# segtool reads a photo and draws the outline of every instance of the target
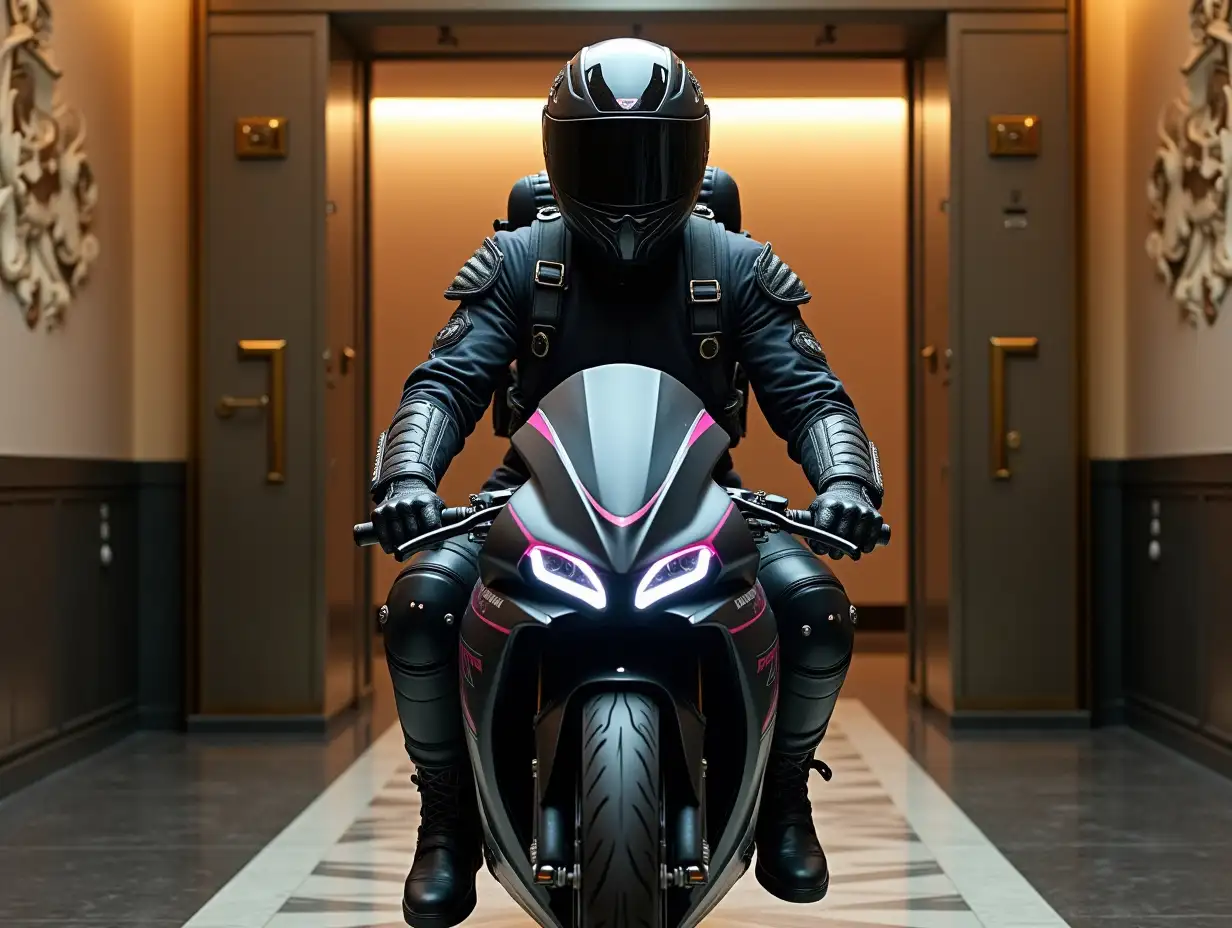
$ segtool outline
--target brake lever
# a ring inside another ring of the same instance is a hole
[[[732,501],[742,513],[755,515],[758,520],[768,523],[788,532],[841,551],[849,556],[862,554],[861,549],[844,538],[802,522],[798,522],[775,510],[739,496],[732,495]]]
[[[398,546],[394,553],[395,560],[402,562],[418,552],[435,546],[449,539],[469,533],[480,526],[491,522],[505,507],[505,502],[500,504],[480,509],[465,518],[414,537]]]

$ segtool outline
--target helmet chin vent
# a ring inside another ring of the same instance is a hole
[[[625,261],[629,261],[633,259],[636,246],[636,236],[635,227],[632,217],[625,216],[621,223],[617,239],[620,258]]]

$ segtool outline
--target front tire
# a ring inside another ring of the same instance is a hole
[[[660,764],[660,720],[658,707],[651,699],[636,693],[620,692],[593,696],[583,706],[582,753],[580,768],[580,845],[582,865],[580,895],[580,928],[661,928],[663,921],[662,855],[661,832],[662,784]]]

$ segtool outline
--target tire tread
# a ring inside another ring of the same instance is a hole
[[[581,928],[659,928],[663,891],[660,885],[660,723],[658,706],[650,699],[637,693],[619,692],[592,696],[583,709],[581,816],[582,873],[581,890]]]

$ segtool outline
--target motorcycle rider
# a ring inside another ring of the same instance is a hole
[[[695,209],[709,153],[709,110],[695,76],[671,50],[640,39],[613,39],[582,49],[565,65],[552,86],[542,117],[545,163],[559,210],[544,210],[533,225],[486,239],[444,294],[459,305],[434,340],[428,359],[411,371],[393,422],[380,441],[371,484],[374,526],[385,551],[440,524],[439,481],[486,409],[496,385],[514,360],[519,374],[514,415],[527,416],[546,392],[577,371],[608,363],[635,363],[669,373],[703,399],[717,422],[732,430],[731,368],[738,362],[746,370],[768,422],[808,477],[817,495],[809,509],[814,523],[871,553],[881,530],[882,481],[875,447],[866,436],[852,402],[798,309],[811,295],[769,245],[727,231]],[[457,622],[478,575],[478,546],[463,537],[420,555],[397,579],[380,614],[401,725],[422,802],[418,843],[402,901],[406,921],[417,928],[446,928],[462,922],[475,906],[475,875],[482,863],[481,831],[457,692]],[[778,621],[781,645],[780,702],[756,830],[757,878],[773,895],[790,902],[819,901],[828,888],[828,866],[813,824],[807,787],[810,770],[830,771],[812,757],[826,730],[851,659],[856,613],[830,569],[793,537],[779,533],[762,543],[759,578]],[[528,476],[512,448],[487,488],[517,486]],[[721,483],[732,467],[728,453],[714,473]]]

